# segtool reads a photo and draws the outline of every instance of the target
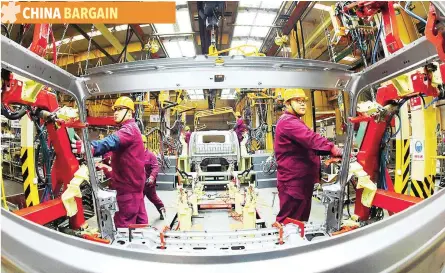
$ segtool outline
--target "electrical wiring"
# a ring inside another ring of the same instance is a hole
[[[380,38],[383,26],[383,20],[380,20],[380,24],[377,35],[375,41],[374,50],[373,48],[371,64],[374,64],[377,60],[376,61],[377,50],[378,52]]]

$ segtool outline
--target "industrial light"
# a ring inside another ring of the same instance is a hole
[[[176,32],[174,28],[174,24],[154,24],[157,33],[168,34],[174,33]]]
[[[256,13],[254,12],[243,11],[239,11],[237,16],[236,23],[238,25],[250,25],[254,24],[255,17]]]
[[[195,56],[196,54],[195,47],[193,41],[187,40],[163,40],[163,42],[165,49],[167,53],[170,58],[191,57]]]
[[[251,32],[251,27],[247,26],[235,26],[234,30],[233,37],[245,37],[249,36],[250,30]]]
[[[228,99],[233,99],[237,98],[235,96],[235,90],[233,89],[223,89],[221,93],[221,99],[227,100]]]
[[[255,20],[253,24],[258,25],[272,25],[274,22],[275,18],[277,14],[276,12],[258,12],[256,16]]]
[[[243,1],[239,1],[239,7],[253,8],[257,8],[274,9],[278,9],[281,5],[283,2],[284,1],[272,0],[266,1],[246,0],[241,0]]]
[[[242,0],[244,1],[239,1],[239,7],[251,7],[256,8],[260,7],[261,3],[261,1],[249,0]]]
[[[255,37],[266,37],[268,33],[270,28],[268,27],[252,27],[250,34],[250,36]]]
[[[313,8],[320,10],[328,11],[328,13],[331,9],[331,7],[329,6],[317,3],[316,3]]]
[[[262,1],[261,4],[261,8],[274,9],[279,9],[283,3],[284,1],[280,1],[270,0],[268,1]]]

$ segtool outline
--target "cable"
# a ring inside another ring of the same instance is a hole
[[[379,46],[379,44],[381,33],[383,26],[383,22],[382,17],[380,20],[380,24],[377,35],[374,47],[374,51],[373,49],[371,64],[374,64],[376,61],[376,57]]]

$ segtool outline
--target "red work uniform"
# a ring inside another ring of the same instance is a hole
[[[317,154],[329,154],[334,145],[325,138],[316,133],[306,126],[300,118],[287,112],[285,112],[280,118],[277,124],[274,145],[275,154],[277,162],[278,181],[277,185],[280,202],[280,211],[276,218],[276,221],[282,223],[286,217],[306,222],[309,218],[314,184],[318,182],[320,178],[320,158]]]
[[[144,187],[146,178],[144,168],[144,147],[140,131],[133,118],[122,123],[118,131],[108,136],[102,140],[92,142],[94,156],[103,155],[112,150],[111,160],[112,174],[112,189],[116,190],[117,194],[116,198],[119,210],[115,213],[114,220],[116,228],[125,228],[132,224],[148,224],[148,219],[144,202]]]
[[[160,198],[158,196],[156,192],[156,178],[158,174],[159,170],[158,162],[156,157],[153,153],[146,149],[145,154],[145,172],[147,181],[150,177],[153,177],[153,182],[151,183],[146,183],[144,191],[145,196],[149,199],[149,201],[153,203],[158,210],[159,211],[162,207],[163,209],[164,205]]]
[[[239,143],[242,141],[243,137],[243,133],[247,130],[247,126],[245,124],[243,119],[242,118],[238,118],[240,119],[236,120],[236,123],[234,127],[234,130],[237,136]]]
[[[191,132],[186,132],[185,135],[185,141],[187,144],[188,145],[189,145],[191,134]]]

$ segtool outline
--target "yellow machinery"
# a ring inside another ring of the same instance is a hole
[[[195,131],[201,130],[205,128],[205,125],[198,128],[199,124],[199,119],[205,117],[224,114],[231,113],[235,116],[235,113],[231,107],[224,107],[220,108],[216,108],[212,110],[207,110],[196,112],[194,118],[194,123]]]

